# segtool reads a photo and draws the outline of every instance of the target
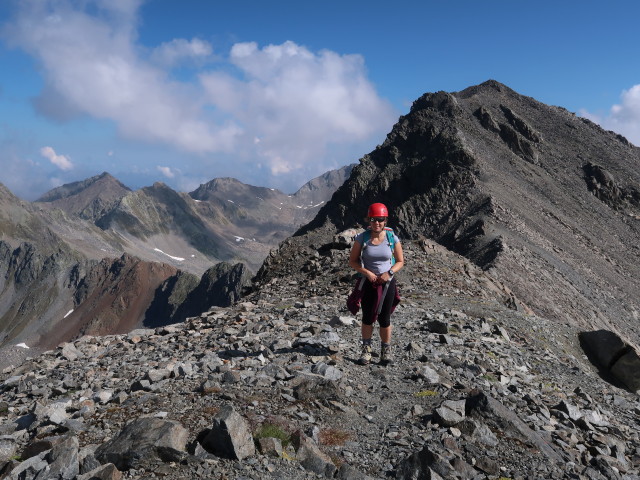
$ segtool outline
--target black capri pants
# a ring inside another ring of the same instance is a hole
[[[367,280],[363,288],[363,293],[361,305],[363,315],[362,322],[367,325],[373,325],[374,322],[378,287]],[[377,318],[380,328],[388,328],[391,324],[390,320],[396,291],[396,279],[392,278],[386,293],[380,313]],[[383,284],[382,289],[385,289]]]

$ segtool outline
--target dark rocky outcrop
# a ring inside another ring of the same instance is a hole
[[[221,262],[208,269],[202,277],[198,286],[192,291],[186,302],[192,304],[191,311],[185,311],[185,318],[208,310],[213,306],[229,306],[240,299],[243,288],[249,283],[251,276],[245,265],[240,263],[233,265],[225,262]]]
[[[587,187],[597,198],[601,200],[613,209],[621,211],[629,211],[640,207],[640,193],[637,186],[631,185],[621,186],[621,184],[615,180],[614,176],[602,166],[589,162],[583,166],[584,175]]]
[[[621,383],[633,392],[640,392],[640,356],[634,347],[625,342],[619,335],[613,332],[605,330],[600,330],[596,331],[581,332],[579,337],[582,347],[588,355],[592,362],[603,370],[604,373],[609,375]]]
[[[186,318],[196,316],[214,306],[229,306],[240,299],[243,289],[250,285],[251,276],[246,266],[240,262],[234,265],[225,262],[221,262],[208,269],[197,284],[192,283],[195,279],[190,275],[188,280],[184,275],[170,278],[161,286],[155,301],[146,313],[145,326],[154,327],[184,321]]]

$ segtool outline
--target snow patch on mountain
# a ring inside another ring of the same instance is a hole
[[[158,252],[176,261],[178,261],[180,262],[185,260],[185,258],[180,257],[176,257],[168,254],[157,248],[154,248],[154,251]]]

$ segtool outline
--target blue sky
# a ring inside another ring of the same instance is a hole
[[[640,145],[640,37],[637,33],[640,3],[632,1],[454,1],[328,1],[323,2],[171,0],[2,0],[0,10],[0,181],[22,199],[33,200],[53,187],[108,171],[133,189],[161,181],[180,191],[189,191],[216,177],[231,176],[253,185],[275,187],[291,194],[308,180],[328,170],[354,162],[380,144],[400,115],[407,113],[412,102],[426,91],[457,91],[493,78],[523,94],[587,117]]]

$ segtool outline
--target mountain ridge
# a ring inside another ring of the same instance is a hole
[[[640,309],[635,292],[640,290],[637,238],[640,234],[638,196],[640,175],[634,166],[640,164],[640,151],[619,135],[607,131],[559,107],[551,107],[524,96],[493,80],[459,92],[427,93],[414,102],[409,114],[400,118],[381,146],[362,158],[346,182],[310,223],[301,228],[284,248],[305,249],[308,244],[329,243],[335,232],[360,225],[368,204],[382,200],[390,209],[393,226],[403,238],[429,237],[474,261],[509,286],[526,304],[545,317],[589,327],[611,329],[637,345],[640,339],[640,328],[636,320]],[[258,276],[268,280],[281,271],[267,272],[276,263],[287,263],[271,256]],[[600,165],[595,175],[588,165]],[[598,179],[609,179],[609,186]],[[612,196],[609,192],[627,192]]]

